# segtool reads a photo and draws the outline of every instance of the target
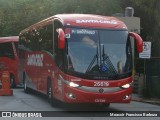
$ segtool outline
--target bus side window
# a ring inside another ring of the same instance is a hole
[[[37,49],[41,50],[46,51],[52,54],[53,54],[53,26],[50,24],[46,26],[44,26],[38,29],[37,36],[37,43],[39,46],[39,48]]]

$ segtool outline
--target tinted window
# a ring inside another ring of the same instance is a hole
[[[6,43],[0,43],[0,57],[5,57],[14,58],[14,54],[12,46],[12,43],[8,42]]]

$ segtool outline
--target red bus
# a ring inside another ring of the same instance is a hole
[[[133,66],[131,45],[131,41],[130,37],[133,37],[136,43],[137,51],[140,52],[142,51],[142,44],[143,42],[141,38],[138,34],[132,32],[128,32],[126,25],[121,21],[116,18],[104,16],[84,14],[59,14],[46,19],[39,22],[25,29],[20,32],[20,45],[26,49],[25,54],[24,69],[23,73],[24,83],[24,91],[28,92],[32,89],[47,95],[53,106],[56,104],[57,100],[68,103],[91,103],[104,104],[108,105],[111,103],[128,103],[131,101],[132,93],[132,70]]]
[[[1,75],[3,71],[9,71],[10,75],[11,87],[16,87],[17,84],[19,84],[18,75],[18,65],[19,61],[17,53],[18,41],[19,37],[18,39],[18,36],[11,36],[9,37],[0,37],[0,73]]]

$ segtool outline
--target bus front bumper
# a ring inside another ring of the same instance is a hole
[[[103,93],[103,88],[98,88],[99,90],[99,92],[92,92],[84,91],[78,88],[68,87],[70,86],[65,86],[64,89],[64,96],[63,101],[69,103],[129,103],[131,101],[132,95],[132,87],[125,89],[120,89],[119,91],[111,92],[107,92]]]

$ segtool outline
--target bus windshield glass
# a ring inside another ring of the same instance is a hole
[[[101,29],[84,29],[70,28],[69,32],[66,33],[67,43],[67,72],[73,75],[90,76],[90,79],[119,79],[128,75],[131,75],[132,67],[132,60],[131,45],[130,40],[128,36],[128,31],[124,30],[115,30],[111,29],[107,30]]]

